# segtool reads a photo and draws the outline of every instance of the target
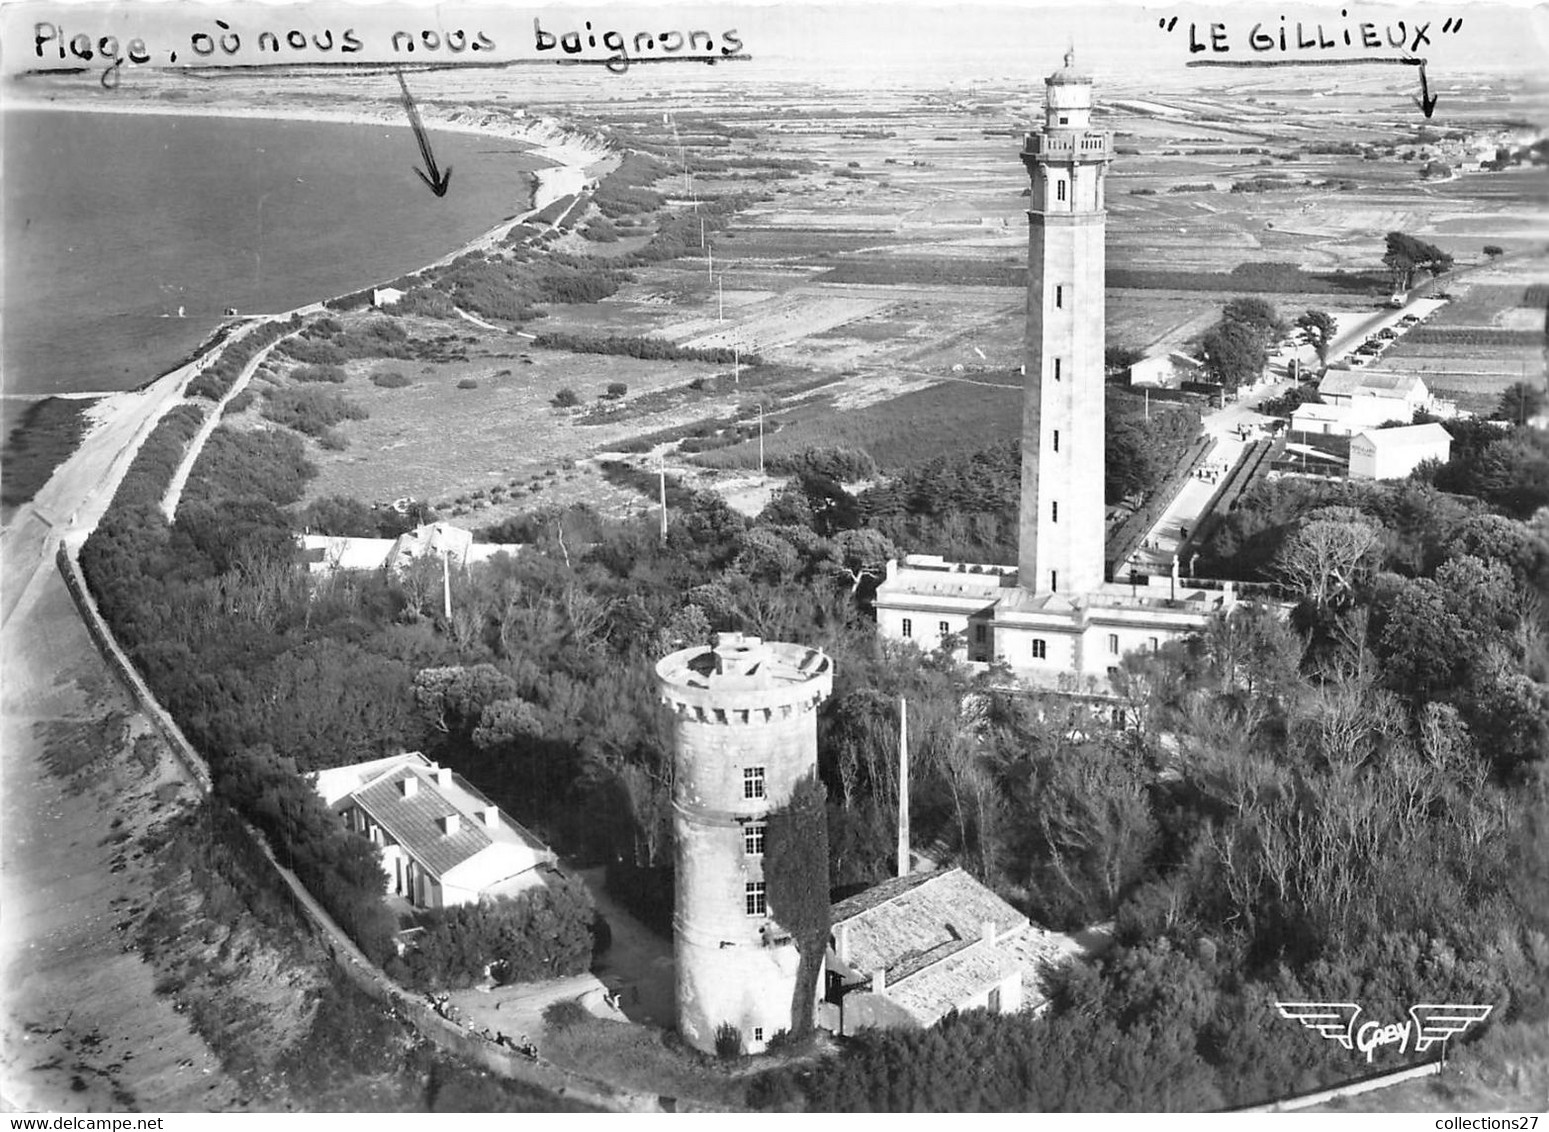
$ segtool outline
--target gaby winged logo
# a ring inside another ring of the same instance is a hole
[[[1397,1044],[1401,1053],[1424,1053],[1437,1043],[1444,1045],[1449,1039],[1488,1017],[1494,1007],[1490,1005],[1420,1003],[1410,1007],[1410,1021],[1386,1024],[1370,1021],[1356,1026],[1362,1009],[1359,1004],[1344,1002],[1277,1002],[1273,1004],[1283,1018],[1295,1021],[1350,1050],[1364,1053],[1369,1064],[1378,1046]]]

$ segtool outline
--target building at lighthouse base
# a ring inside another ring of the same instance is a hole
[[[1006,664],[1023,681],[1035,686],[1102,693],[1110,690],[1109,681],[1126,654],[1158,651],[1164,645],[1202,631],[1213,616],[1232,611],[1239,598],[1234,583],[1207,584],[1162,575],[1139,584],[1105,583],[1088,593],[1034,592],[1021,588],[1016,567],[950,562],[936,556],[912,555],[891,563],[874,599],[879,632],[887,639],[912,642],[928,651],[946,646],[961,662]]]

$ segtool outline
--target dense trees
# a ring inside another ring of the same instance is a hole
[[[1516,424],[1522,424],[1540,414],[1544,410],[1545,398],[1544,391],[1534,384],[1525,381],[1514,383],[1502,392],[1494,414],[1494,418]]]
[[[1200,337],[1199,348],[1207,376],[1229,391],[1258,380],[1264,370],[1270,345],[1286,332],[1287,326],[1267,301],[1254,297],[1239,297],[1224,305],[1221,319]]]
[[[1416,272],[1423,270],[1437,276],[1451,269],[1453,262],[1452,257],[1435,246],[1403,232],[1395,231],[1387,233],[1386,248],[1382,261],[1392,274],[1395,290],[1407,291],[1413,286]]]
[[[537,981],[577,974],[589,968],[593,952],[593,927],[597,914],[586,886],[571,878],[553,877],[518,894],[429,912],[421,915],[413,947],[404,954],[402,974],[411,986],[426,990],[459,989],[490,978],[499,984]]]

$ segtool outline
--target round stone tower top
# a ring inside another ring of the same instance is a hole
[[[814,706],[832,692],[832,662],[822,651],[795,644],[767,641],[738,633],[719,633],[711,646],[700,645],[677,651],[659,660],[656,669],[663,701],[679,712],[689,711],[711,722],[761,723],[766,713]]]
[[[1066,51],[1064,58],[1064,66],[1059,70],[1046,78],[1046,85],[1050,86],[1071,85],[1084,85],[1089,86],[1093,83],[1091,75],[1076,69],[1074,47]]]

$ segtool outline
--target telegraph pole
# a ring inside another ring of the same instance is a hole
[[[444,549],[442,554],[443,572],[443,611],[445,619],[450,622],[452,614],[449,573],[449,553]]]
[[[761,401],[758,405],[759,453],[759,470],[761,483],[766,482],[764,451],[764,407]]]
[[[665,455],[660,456],[659,469],[660,519],[660,539],[661,545],[665,546],[667,542],[668,532],[667,501],[665,482]]]
[[[907,736],[907,700],[900,696],[898,837],[897,848],[896,873],[900,878],[909,875],[910,869],[909,779],[909,770]]]

